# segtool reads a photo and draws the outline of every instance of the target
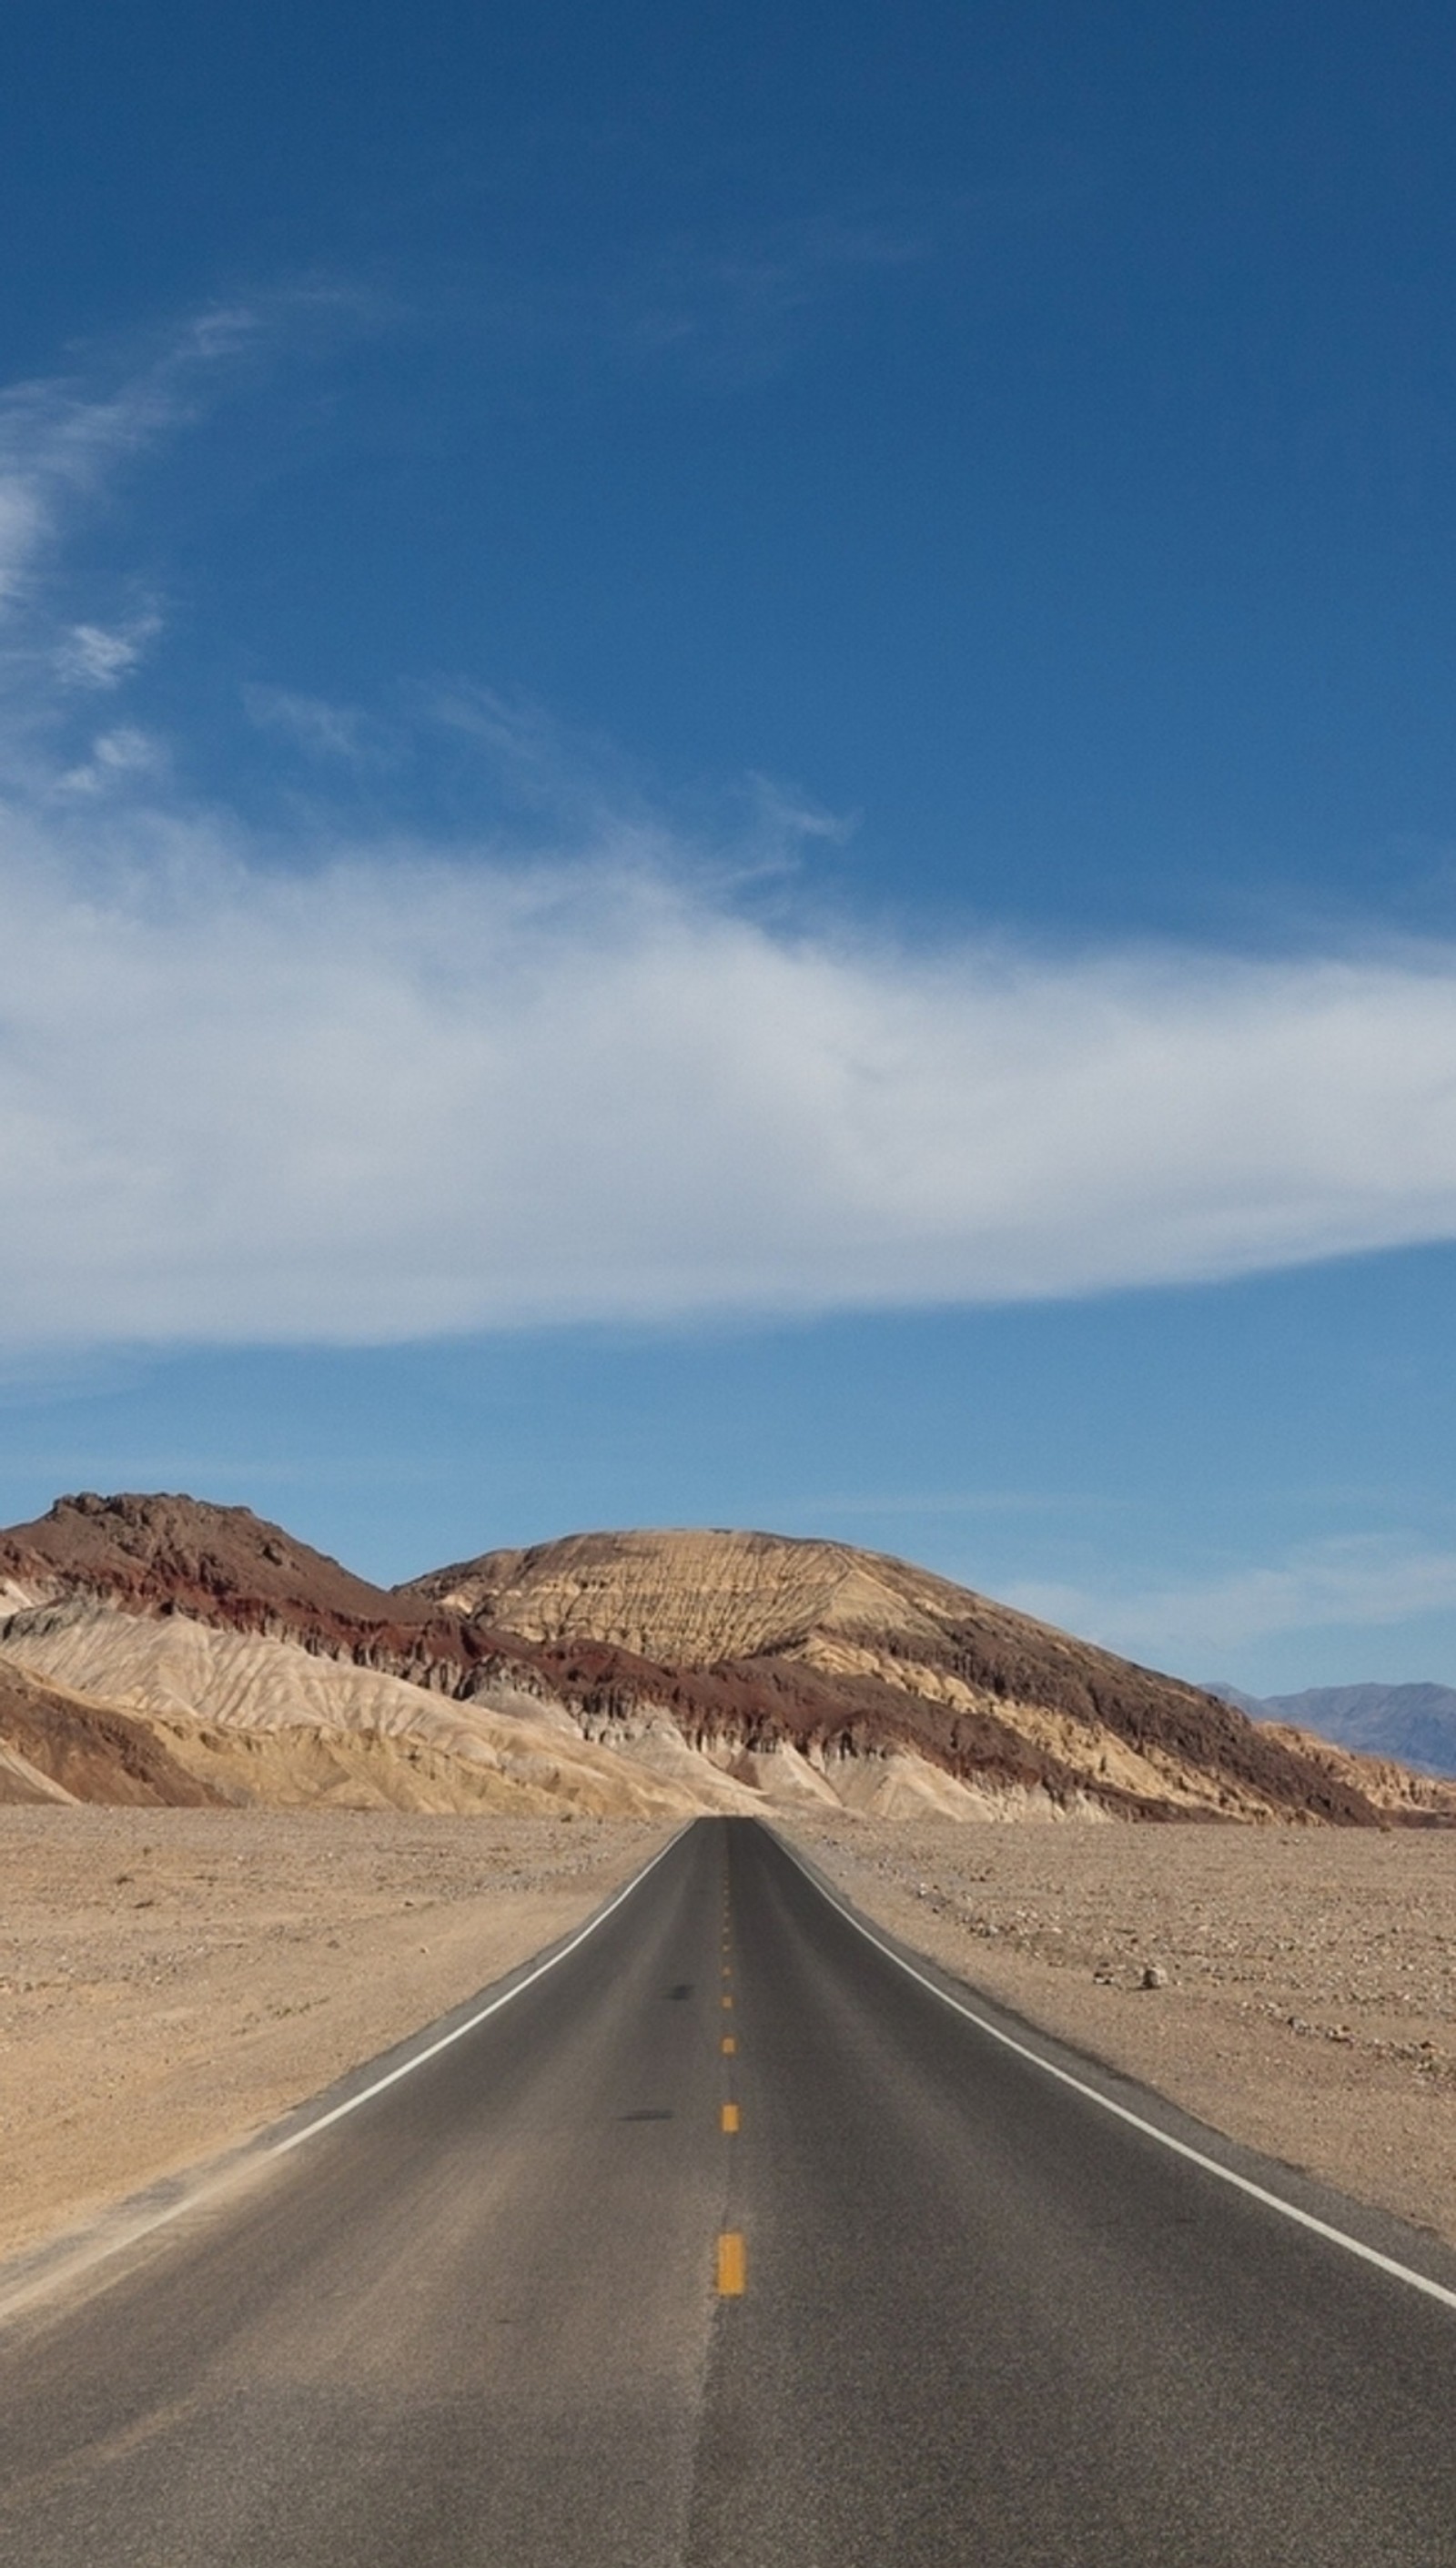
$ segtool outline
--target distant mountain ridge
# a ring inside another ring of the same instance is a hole
[[[384,1590],[248,1511],[176,1495],[80,1493],[0,1535],[0,1664],[30,1689],[0,1700],[0,1797],[106,1797],[106,1758],[126,1758],[126,1797],[292,1801],[595,1812],[665,1818],[801,1805],[967,1817],[1279,1818],[1350,1824],[1456,1821],[1456,1788],[1310,1752],[1196,1687],[1135,1665],[903,1561],[836,1543],[749,1532],[681,1530],[594,1533],[477,1557]],[[46,1721],[73,1744],[50,1752]]]
[[[1430,1775],[1456,1778],[1456,1689],[1435,1682],[1388,1685],[1366,1682],[1346,1686],[1307,1689],[1295,1694],[1259,1700],[1227,1685],[1210,1688],[1255,1719],[1297,1725],[1354,1753],[1398,1761]]]

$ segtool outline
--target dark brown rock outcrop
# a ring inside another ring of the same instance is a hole
[[[83,1601],[130,1618],[183,1617],[217,1631],[267,1637],[472,1705],[536,1703],[593,1742],[662,1763],[664,1733],[677,1737],[713,1789],[713,1775],[866,1805],[888,1775],[951,1806],[1036,1806],[1128,1817],[1271,1817],[1368,1826],[1389,1816],[1353,1769],[1334,1766],[1199,1689],[1147,1670],[904,1562],[841,1545],[760,1534],[681,1532],[588,1535],[457,1564],[386,1591],[246,1510],[174,1496],[85,1494],[60,1500],[44,1517],[0,1535],[0,1578],[29,1600],[8,1629],[41,1649],[46,1615]]]
[[[17,1668],[0,1666],[0,1750],[10,1750],[13,1760],[0,1766],[0,1800],[31,1800],[51,1797],[30,1782],[26,1767],[70,1798],[81,1801],[153,1806],[200,1806],[215,1803],[221,1796],[186,1770],[145,1720],[48,1685]]]

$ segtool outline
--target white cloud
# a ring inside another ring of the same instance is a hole
[[[1243,1272],[1357,1249],[1456,1235],[1456,955],[1438,947],[1386,957],[1254,964],[1189,952],[1044,959],[971,947],[937,960],[772,930],[625,847],[567,865],[446,864],[414,847],[285,875],[178,814],[132,810],[121,839],[111,813],[104,863],[86,839],[10,822],[2,888],[8,929],[0,953],[0,1312],[12,1342],[138,1338],[366,1340],[564,1319],[757,1313],[1066,1294]]]
[[[745,915],[743,889],[797,837],[839,835],[841,823],[757,780],[738,844],[705,858],[655,815],[633,772],[600,744],[568,741],[538,708],[462,687],[432,699],[424,719],[502,763],[556,857],[448,859],[416,838],[360,849],[311,811],[296,844],[198,814],[170,780],[168,744],[137,723],[108,726],[79,755],[29,702],[0,733],[12,799],[0,811],[0,1352],[125,1340],[378,1340],[542,1321],[758,1314],[1055,1295],[1230,1275],[1361,1249],[1456,1236],[1456,952],[1439,945],[1259,963],[1196,950],[1043,956],[988,942],[933,956]],[[180,417],[185,387],[248,336],[248,315],[220,314],[184,333],[150,375],[102,402],[45,386],[0,400],[0,571],[36,628],[45,603],[36,550],[111,463]],[[72,622],[24,659],[33,686],[118,677],[141,629]],[[365,737],[345,708],[264,688],[252,711],[335,755]]]
[[[54,654],[55,671],[65,684],[107,690],[117,687],[139,666],[146,644],[160,631],[160,618],[151,612],[123,626],[108,628],[95,623],[80,623],[68,628]]]
[[[1286,1634],[1325,1629],[1385,1627],[1456,1608],[1456,1552],[1410,1547],[1388,1536],[1338,1537],[1302,1546],[1275,1564],[1246,1566],[1211,1579],[1116,1593],[1045,1583],[1023,1583],[1010,1594],[1023,1610],[1085,1634],[1136,1658],[1195,1667],[1210,1664],[1217,1653]]]
[[[47,529],[47,517],[41,492],[28,478],[7,467],[6,459],[0,452],[0,610],[10,602]]]
[[[38,578],[55,541],[67,531],[78,507],[98,492],[124,460],[144,454],[158,438],[192,417],[205,386],[222,366],[236,362],[261,331],[264,312],[234,307],[205,311],[176,332],[136,372],[102,395],[78,378],[45,379],[19,384],[0,393],[0,615],[13,615],[34,600]],[[304,292],[272,299],[268,315],[277,322],[312,299]],[[149,626],[144,618],[132,637],[145,639]],[[101,633],[102,627],[72,627],[72,634]],[[328,302],[322,291],[311,300]]]
[[[66,382],[43,382],[17,387],[0,397],[0,610],[13,610],[29,597],[39,563],[78,500],[94,492],[108,470],[143,446],[181,414],[181,377],[174,351],[168,357],[108,398],[97,399]]]
[[[163,746],[136,726],[120,726],[97,736],[92,742],[88,758],[82,765],[64,772],[57,781],[62,791],[90,796],[99,795],[144,778],[153,777],[168,764]]]

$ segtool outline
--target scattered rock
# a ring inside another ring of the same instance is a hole
[[[1236,2138],[1456,2239],[1456,2009],[1449,1836],[1434,1830],[1379,1832],[1194,1826],[1125,1830],[859,1821],[830,1847],[819,1822],[806,1813],[791,1830],[861,1909],[1031,2022],[1155,2088]],[[1167,1973],[1168,2005],[1136,2006],[1145,1962]],[[950,1893],[947,1905],[914,1899],[922,1880]]]

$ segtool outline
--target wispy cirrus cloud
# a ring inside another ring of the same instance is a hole
[[[768,910],[753,886],[793,848],[840,826],[805,797],[750,783],[734,828],[699,833],[664,814],[630,767],[513,699],[470,685],[422,693],[414,718],[417,761],[447,733],[510,769],[532,836],[440,841],[400,815],[368,837],[319,808],[260,837],[185,792],[185,747],[120,707],[150,634],[96,618],[48,628],[41,558],[112,462],[171,433],[244,326],[238,315],[196,332],[129,393],[28,392],[7,410],[18,514],[9,629],[25,633],[28,697],[1,740],[0,880],[7,930],[0,944],[0,1336],[9,1347],[191,1341],[377,1341],[565,1321],[770,1315],[1064,1295],[1199,1280],[1456,1234],[1456,951],[1439,943],[1365,944],[1261,960],[1191,946],[1046,953],[988,937],[935,952]],[[321,698],[256,687],[250,717],[311,761],[355,759],[376,746],[366,717]],[[45,688],[59,705],[101,691],[110,719],[77,750],[47,749]]]
[[[635,867],[655,857],[671,875],[688,858],[701,886],[711,873],[734,883],[791,869],[808,847],[840,845],[854,833],[855,815],[831,811],[801,789],[750,770],[729,795],[714,795],[711,817],[700,826],[665,814],[646,772],[607,737],[565,724],[545,706],[522,694],[471,683],[415,690],[412,709],[417,737],[426,756],[430,734],[444,736],[469,748],[500,787],[508,804],[558,848],[592,849],[597,862],[620,848]]]
[[[523,349],[566,356],[573,367],[604,364],[651,376],[664,371],[730,391],[774,376],[792,362],[836,312],[899,275],[929,263],[967,227],[967,208],[958,202],[908,200],[833,207],[653,234],[626,248],[616,243],[562,271],[547,261],[528,271],[513,267],[496,273],[485,293],[472,275],[469,306],[474,321]]]
[[[1216,1662],[1219,1654],[1294,1633],[1384,1628],[1456,1609],[1456,1552],[1383,1534],[1340,1536],[1299,1546],[1277,1561],[1238,1567],[1211,1577],[1117,1591],[1099,1591],[1071,1584],[1025,1583],[1010,1592],[1023,1610],[1080,1631],[1136,1658],[1190,1666]]]
[[[59,773],[56,786],[61,794],[94,797],[108,794],[121,785],[161,778],[168,764],[165,744],[136,725],[122,724],[94,735],[84,761]]]
[[[624,343],[649,356],[672,356],[732,380],[769,373],[782,364],[815,314],[853,290],[932,256],[937,226],[926,218],[867,211],[858,214],[827,212],[710,237],[685,235],[656,245],[616,282],[606,301]]]
[[[373,762],[380,754],[380,746],[361,709],[274,685],[250,683],[241,691],[247,718],[260,730],[278,735],[310,758],[352,764]]]
[[[30,597],[48,551],[71,525],[77,508],[94,497],[122,462],[146,451],[160,435],[180,424],[193,411],[207,376],[250,344],[258,327],[258,314],[240,307],[216,307],[172,333],[158,353],[114,388],[100,393],[83,378],[52,378],[21,383],[0,394],[0,610],[14,611]]]
[[[62,633],[52,655],[54,671],[65,686],[109,692],[122,684],[139,669],[148,643],[162,630],[162,618],[154,611],[148,611],[110,627],[93,622],[77,623]]]
[[[77,617],[64,607],[66,555],[98,508],[114,499],[120,479],[201,414],[221,378],[257,342],[258,315],[237,307],[217,307],[175,330],[146,357],[102,387],[85,372],[22,383],[0,393],[0,777],[11,796],[42,802],[49,792],[94,797],[166,768],[166,751],[136,722],[113,722],[88,737],[92,699],[116,694],[136,676],[164,626],[155,600],[133,596],[126,611]]]

